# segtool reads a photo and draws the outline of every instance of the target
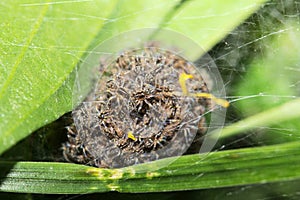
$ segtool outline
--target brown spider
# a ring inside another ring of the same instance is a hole
[[[85,102],[73,111],[74,124],[67,128],[68,132],[68,142],[63,145],[63,155],[67,161],[101,167],[122,167],[154,160],[165,157],[182,155],[189,147],[197,134],[203,134],[205,130],[204,126],[205,122],[204,114],[214,96],[208,93],[208,89],[201,76],[192,64],[181,57],[168,51],[163,51],[153,47],[139,50],[126,51],[118,57],[107,67],[100,67],[102,76],[92,94],[97,94],[95,98],[87,97],[91,101]]]

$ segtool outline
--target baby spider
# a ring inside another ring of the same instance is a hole
[[[130,50],[123,53],[106,66],[99,66],[102,75],[90,96],[87,97],[88,102],[83,103],[73,111],[74,124],[67,128],[68,132],[68,142],[63,145],[64,156],[67,161],[101,167],[118,168],[172,156],[179,156],[185,153],[192,144],[197,134],[203,135],[205,130],[205,114],[213,102],[227,108],[229,104],[226,100],[217,98],[210,93],[204,80],[192,63],[171,52],[154,47],[147,47],[143,49]]]

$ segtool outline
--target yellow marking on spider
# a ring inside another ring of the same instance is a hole
[[[209,93],[194,93],[190,94],[187,89],[186,84],[186,80],[194,78],[193,77],[193,75],[189,74],[187,74],[183,72],[183,73],[180,74],[179,79],[179,83],[181,87],[183,94],[185,95],[197,97],[203,97],[208,98],[212,100],[219,105],[226,108],[229,106],[229,102],[227,100],[221,99],[220,99]]]
[[[213,95],[209,93],[196,93],[191,95],[194,95],[192,96],[199,97],[203,97],[208,98],[212,100],[219,105],[221,105],[221,106],[226,108],[229,107],[229,102],[226,100],[218,98]]]
[[[129,131],[127,135],[128,137],[129,138],[135,141],[138,139],[133,135],[132,131]]]
[[[186,82],[188,79],[192,79],[193,77],[193,75],[184,73],[181,73],[179,77],[179,83],[181,87],[182,91],[184,95],[188,95],[189,93],[186,86]]]

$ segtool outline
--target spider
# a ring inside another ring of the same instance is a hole
[[[63,155],[67,161],[99,167],[117,168],[150,161],[166,157],[182,155],[191,146],[196,135],[203,135],[205,131],[205,121],[204,112],[211,107],[213,102],[224,107],[229,105],[226,100],[219,99],[209,93],[206,84],[194,65],[183,58],[169,51],[161,50],[155,46],[137,50],[129,50],[121,54],[109,66],[99,66],[101,73],[109,76],[100,78],[94,90],[95,98],[87,97],[90,101],[81,105],[73,111],[74,123],[68,127],[68,141],[63,146]]]

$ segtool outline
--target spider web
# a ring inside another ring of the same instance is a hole
[[[232,32],[209,52],[219,69],[226,87],[227,97],[231,103],[227,113],[226,126],[245,118],[299,97],[300,93],[299,77],[300,73],[300,61],[298,57],[300,50],[299,36],[300,21],[299,17],[300,1],[287,0],[285,1],[270,1],[262,8]],[[267,126],[259,127],[242,135],[224,141],[215,150],[220,150],[245,147],[261,146],[299,140],[299,119],[283,123],[275,123],[271,126]],[[213,190],[206,190],[197,194],[200,196],[204,196],[215,199],[234,199],[243,196],[243,199],[298,199],[300,194],[298,189],[299,181],[291,181],[293,182],[254,185]],[[191,195],[195,194],[183,193],[178,196]]]
[[[211,59],[205,63],[215,62],[222,77],[227,95],[222,97],[228,99],[231,105],[227,111],[226,122],[226,126],[243,119],[248,116],[254,115],[265,110],[269,109],[300,96],[300,59],[298,58],[300,54],[300,36],[299,32],[300,26],[300,2],[294,0],[278,1],[269,2],[262,8],[234,30],[211,50],[208,53]],[[242,196],[248,199],[298,199],[300,194],[298,189],[299,181],[294,181],[286,183],[272,183],[228,188],[213,190],[207,190],[188,192],[179,192],[167,195],[163,194],[158,197],[173,198],[175,197],[179,199],[188,197],[192,199],[206,198],[221,199],[234,199]],[[299,132],[300,126],[296,120],[287,122],[270,126],[260,126],[253,130],[232,138],[222,141],[216,145],[213,151],[218,151],[228,149],[261,146],[273,144],[277,144],[296,140],[300,138]],[[153,198],[153,195],[138,195],[134,198],[143,199]],[[133,196],[121,194],[117,197],[132,198]]]
[[[288,101],[299,97],[299,60],[296,55],[299,51],[299,1],[272,1],[268,3],[261,9],[235,30],[226,38],[214,48],[211,50],[210,54],[219,68],[220,72],[223,76],[223,80],[226,86],[227,95],[231,102],[231,107],[228,113],[227,119],[227,123],[230,124],[243,118],[274,107]],[[257,145],[276,144],[299,139],[299,125],[293,121],[292,123],[278,124],[268,127],[256,127],[259,129],[245,135],[245,137],[227,144],[221,148],[230,148],[237,142],[239,146],[243,140],[247,146]],[[292,50],[297,52],[293,58]]]
[[[262,8],[229,34],[229,35],[207,53],[218,68],[223,80],[226,92],[226,96],[221,96],[230,100],[231,104],[227,111],[226,124],[224,125],[229,125],[247,117],[276,106],[300,96],[300,36],[299,32],[300,28],[300,1],[294,0],[276,0],[267,2],[263,8]],[[166,199],[188,197],[192,199],[234,199],[242,196],[246,199],[298,199],[300,194],[298,186],[300,181],[294,181],[292,182],[254,185],[210,190],[205,190],[189,192],[180,192],[168,194],[157,194],[157,196],[150,194],[141,195],[120,194],[110,193],[110,198],[150,199],[157,197]],[[299,132],[300,126],[296,120],[289,122],[261,127],[230,139],[223,141],[216,146],[214,151],[218,151],[228,149],[259,146],[282,143],[290,141],[294,141],[300,138]],[[44,146],[38,149],[40,153],[37,157],[43,157],[43,160],[53,160],[53,157],[47,153],[49,149]],[[79,199],[86,198],[86,195],[67,196],[55,195],[50,198],[57,199]],[[107,197],[108,193],[89,196],[96,199],[103,197]],[[42,138],[34,143],[38,143],[46,138]],[[65,131],[60,129],[62,136]],[[37,194],[36,198],[42,197]],[[55,123],[51,126],[57,127]],[[43,132],[46,130],[39,130]]]

